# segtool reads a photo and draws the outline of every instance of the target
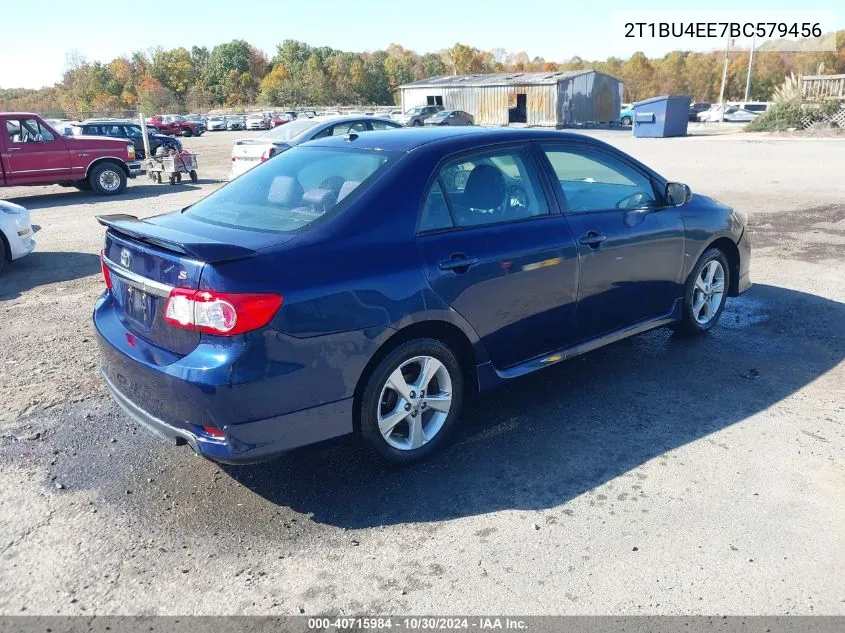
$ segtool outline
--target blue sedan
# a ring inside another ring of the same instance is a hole
[[[629,156],[596,139],[554,131],[434,127],[325,138],[283,152],[187,209],[141,220],[124,214],[100,217],[107,229],[102,259],[107,288],[94,309],[105,380],[116,400],[136,421],[172,443],[187,444],[204,457],[232,464],[260,461],[309,444],[349,434],[359,434],[384,460],[409,464],[439,448],[458,424],[466,393],[488,389],[620,339],[666,325],[690,334],[703,334],[717,323],[727,299],[748,289],[750,249],[745,215],[666,179]]]

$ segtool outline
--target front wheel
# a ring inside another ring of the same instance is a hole
[[[464,385],[463,371],[454,353],[438,340],[427,338],[407,341],[390,352],[378,365],[367,380],[359,405],[361,432],[372,448],[387,462],[400,465],[416,462],[438,449],[457,422],[462,404]]]
[[[422,125],[422,122],[418,120],[415,120],[412,125],[412,126],[417,127]]]
[[[128,179],[126,174],[121,167],[114,163],[106,162],[95,166],[90,173],[88,180],[89,185],[94,192],[100,195],[114,195],[123,191],[127,185]]]
[[[730,269],[725,255],[719,248],[710,248],[701,257],[686,282],[685,289],[682,320],[675,325],[675,329],[685,334],[702,334],[714,326],[717,322],[724,308],[730,283]]]
[[[182,133],[183,137],[189,137],[193,136],[193,133],[191,129],[187,128],[185,129],[184,129]]]
[[[621,124],[625,126],[629,126],[632,124],[632,120],[630,117],[626,116],[621,118]]]

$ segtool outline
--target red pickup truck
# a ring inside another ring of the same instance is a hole
[[[174,136],[181,135],[187,137],[196,136],[200,136],[207,130],[202,122],[190,120],[180,115],[155,115],[147,119],[147,123],[157,128],[161,133]]]
[[[141,172],[141,163],[135,159],[134,144],[129,140],[92,136],[64,137],[48,125],[37,114],[0,112],[0,186],[37,185],[57,184],[95,192],[102,195],[111,195],[119,193],[126,187],[128,179]]]

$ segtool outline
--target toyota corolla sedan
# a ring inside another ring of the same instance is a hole
[[[440,448],[459,423],[467,392],[484,391],[617,340],[663,326],[698,335],[716,326],[728,298],[748,290],[750,249],[745,215],[665,178],[633,158],[596,139],[557,131],[437,127],[328,137],[291,148],[183,210],[145,219],[119,214],[99,218],[107,228],[102,258],[106,289],[93,309],[104,378],[115,399],[134,420],[170,442],[189,445],[204,457],[228,463],[257,462],[309,444],[350,434],[361,436],[379,456],[393,463],[411,463]]]

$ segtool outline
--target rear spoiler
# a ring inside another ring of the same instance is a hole
[[[117,233],[166,250],[189,256],[208,263],[244,258],[255,254],[255,250],[206,238],[141,220],[135,216],[124,214],[111,214],[95,217],[100,224]]]

